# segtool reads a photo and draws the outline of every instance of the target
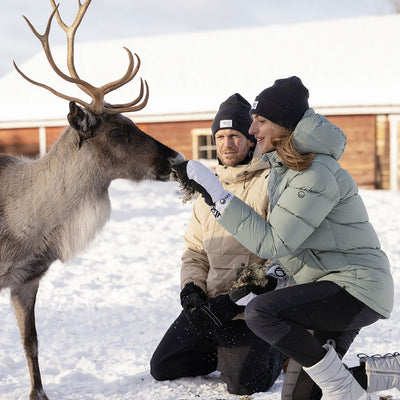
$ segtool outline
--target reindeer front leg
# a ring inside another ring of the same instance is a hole
[[[34,279],[18,287],[11,290],[11,300],[15,310],[18,325],[28,365],[31,383],[31,391],[29,399],[32,400],[49,400],[44,391],[42,385],[38,359],[38,343],[35,322],[35,314],[34,310],[37,292],[39,285],[39,280]]]

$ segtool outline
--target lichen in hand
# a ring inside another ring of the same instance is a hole
[[[255,263],[247,266],[242,264],[234,266],[236,273],[236,278],[232,286],[231,290],[236,289],[240,287],[253,285],[258,286],[265,287],[268,282],[266,275],[267,269],[265,265],[262,265]]]
[[[182,194],[182,196],[178,197],[181,199],[183,204],[186,204],[187,202],[191,202],[195,200],[198,196],[200,194],[192,187],[186,183],[181,181],[173,167],[172,166],[172,171],[170,175],[170,181],[174,181],[178,182],[179,186],[179,188]]]

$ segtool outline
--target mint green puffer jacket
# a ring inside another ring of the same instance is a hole
[[[238,198],[234,197],[217,221],[248,249],[263,258],[276,259],[297,284],[323,280],[333,281],[385,318],[389,318],[393,307],[394,287],[389,263],[387,257],[380,247],[380,243],[374,229],[368,220],[368,214],[361,198],[358,193],[358,187],[348,172],[341,168],[337,160],[342,156],[346,145],[346,138],[343,132],[324,117],[309,109],[298,124],[293,134],[295,145],[300,153],[316,152],[311,167],[303,171],[291,170],[281,163],[275,152],[264,154],[264,159],[270,161],[271,171],[268,186],[270,201],[270,216],[267,222]]]

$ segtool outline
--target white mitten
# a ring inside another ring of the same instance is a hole
[[[233,196],[229,191],[225,191],[221,183],[214,173],[200,162],[192,160],[189,160],[174,167],[178,178],[183,185],[189,186],[201,194],[205,201],[210,207],[215,216],[218,217],[233,197]]]
[[[214,173],[200,162],[192,160],[189,160],[186,168],[187,172],[187,176],[189,179],[194,181],[203,188],[203,190],[197,187],[198,191],[202,194],[205,199],[206,203],[210,205],[215,204],[220,198],[224,192],[224,189],[221,183]]]

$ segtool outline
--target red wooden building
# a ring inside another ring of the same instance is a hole
[[[400,14],[380,17],[369,17],[285,25],[133,38],[76,44],[76,65],[81,77],[92,83],[114,80],[123,74],[127,65],[126,54],[121,49],[122,44],[139,54],[142,61],[139,75],[147,80],[150,86],[150,100],[145,109],[134,115],[128,115],[147,133],[190,158],[200,159],[215,158],[209,128],[220,103],[235,92],[239,92],[251,102],[258,93],[279,78],[298,74],[310,91],[309,105],[344,130],[348,139],[348,145],[341,162],[363,188],[399,190],[400,51]],[[14,71],[0,79],[0,151],[15,154],[37,155],[48,150],[66,126],[67,103],[44,90],[29,84]],[[19,67],[28,75],[65,93],[81,97],[50,70],[38,44],[38,55]],[[136,97],[138,91],[125,86],[117,91],[111,103],[121,103]],[[65,46],[57,46],[52,50],[55,60],[65,60]]]

